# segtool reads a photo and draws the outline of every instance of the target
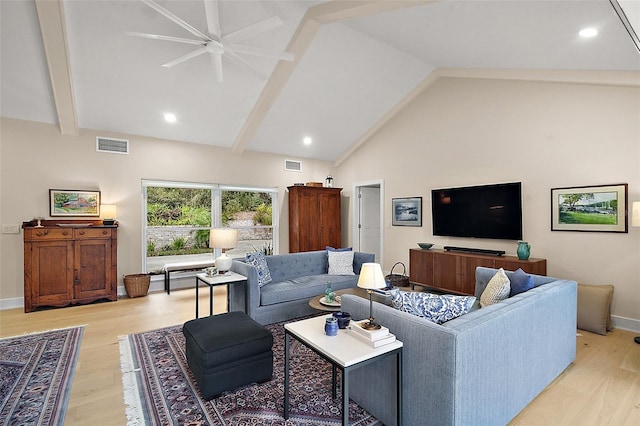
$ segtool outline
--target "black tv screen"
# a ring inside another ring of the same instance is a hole
[[[446,236],[514,240],[522,239],[522,215],[521,182],[497,184],[432,190],[432,209],[433,235]]]

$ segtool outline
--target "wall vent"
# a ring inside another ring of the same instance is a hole
[[[97,152],[113,153],[122,154],[129,154],[129,141],[127,140],[110,138],[100,137],[96,137],[96,148]]]
[[[302,165],[301,161],[291,160],[285,160],[285,170],[288,171],[292,171],[301,172],[302,170]]]

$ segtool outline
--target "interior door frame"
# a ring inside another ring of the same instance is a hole
[[[360,187],[366,187],[377,186],[380,191],[379,196],[380,200],[380,221],[379,225],[380,229],[380,239],[379,246],[380,258],[375,261],[382,266],[384,265],[384,225],[385,221],[384,212],[384,202],[385,198],[384,193],[384,180],[382,179],[359,182],[355,182],[353,186],[354,204],[352,221],[353,225],[352,230],[352,240],[354,243],[354,247],[357,243],[357,250],[360,246],[359,229],[358,227],[360,214],[360,200],[356,197],[358,196]]]

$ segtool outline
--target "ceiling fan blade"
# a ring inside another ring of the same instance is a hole
[[[217,53],[212,53],[211,55],[213,67],[217,82],[222,83],[223,81],[222,55],[223,54]]]
[[[202,45],[205,43],[201,40],[197,40],[168,36],[152,34],[135,32],[125,31],[125,35],[160,40],[176,42],[189,44],[196,45]]]
[[[280,52],[272,51],[245,45],[225,44],[225,51],[230,51],[252,55],[266,57],[276,59],[289,61],[293,61],[295,57],[292,53],[286,52]]]
[[[267,19],[245,27],[224,36],[224,42],[234,43],[248,39],[256,36],[268,31],[281,27],[283,24],[282,20],[277,15]]]
[[[152,0],[140,0],[145,4],[155,10],[159,13],[163,15],[178,25],[182,27],[197,37],[201,38],[204,41],[208,41],[209,37],[204,34],[165,8],[159,5]]]
[[[208,52],[208,49],[205,47],[201,47],[185,55],[179,57],[173,60],[162,65],[163,67],[170,68],[181,63],[198,56]]]
[[[231,51],[227,51],[226,54],[229,59],[234,60],[250,69],[252,72],[262,80],[267,80],[268,75],[260,71],[243,58]]]
[[[209,36],[217,38],[219,40],[221,37],[221,31],[219,9],[218,0],[204,0],[205,12]]]

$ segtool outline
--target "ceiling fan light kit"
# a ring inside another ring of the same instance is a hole
[[[208,34],[205,34],[165,8],[151,0],[140,0],[145,4],[192,34],[198,39],[193,39],[129,31],[125,32],[126,35],[150,39],[195,45],[200,47],[188,53],[163,64],[164,68],[170,68],[206,53],[211,54],[212,62],[217,82],[223,82],[222,56],[226,57],[236,61],[248,67],[255,73],[264,78],[263,74],[240,56],[242,54],[269,58],[279,60],[294,61],[294,54],[287,52],[280,52],[237,43],[275,29],[283,25],[282,20],[276,15],[227,34],[222,34],[221,30],[219,9],[217,0],[204,0],[207,29]]]

